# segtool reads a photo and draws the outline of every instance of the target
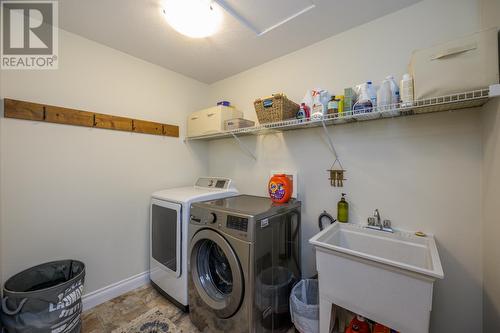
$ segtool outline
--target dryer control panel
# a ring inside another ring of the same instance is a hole
[[[229,189],[231,186],[231,180],[227,178],[209,177],[201,177],[196,181],[195,186],[205,188],[222,189]]]

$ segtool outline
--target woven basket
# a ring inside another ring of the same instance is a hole
[[[273,94],[272,96],[261,99],[255,100],[254,105],[258,119],[261,124],[281,121],[295,118],[300,106],[287,98],[284,94]]]

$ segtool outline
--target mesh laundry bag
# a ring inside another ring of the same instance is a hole
[[[290,297],[290,310],[292,321],[299,332],[304,333],[319,333],[319,298],[318,281],[311,279],[305,279],[298,282],[292,290]]]
[[[85,273],[85,266],[82,262],[74,260],[64,260],[47,263],[33,267],[15,275],[6,282],[3,289],[2,310],[0,314],[0,320],[3,324],[5,333],[79,333],[81,329],[81,321],[80,317],[82,309],[81,297],[83,289]]]

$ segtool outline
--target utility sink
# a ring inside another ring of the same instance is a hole
[[[443,279],[444,275],[436,245],[433,236],[420,237],[408,232],[397,231],[393,233],[370,229],[360,225],[352,224],[334,223],[308,241],[315,246],[320,290],[320,332],[329,332],[328,326],[325,322],[329,317],[331,303],[341,306],[401,332],[410,333],[421,333],[428,332],[432,298],[433,284],[436,279]]]
[[[329,228],[318,234],[310,240],[310,243],[318,247],[340,252],[392,266],[406,270],[436,278],[442,279],[444,276],[439,256],[434,238],[431,236],[420,237],[409,233],[397,231],[394,233],[382,232],[377,230],[369,229],[359,225],[335,223]]]

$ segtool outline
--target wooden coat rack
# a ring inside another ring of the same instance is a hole
[[[124,131],[173,137],[179,137],[179,127],[175,125],[165,124],[135,119],[72,109],[60,107],[10,99],[5,98],[4,101],[4,117],[36,121],[41,121],[62,124]]]

